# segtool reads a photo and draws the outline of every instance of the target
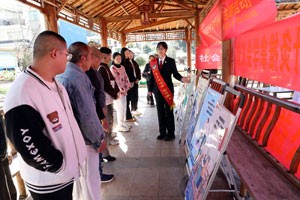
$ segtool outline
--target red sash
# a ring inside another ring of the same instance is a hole
[[[159,90],[170,107],[172,111],[175,105],[173,99],[173,95],[171,91],[168,87],[166,83],[160,73],[158,64],[157,60],[159,59],[154,59],[150,62],[150,66],[154,77],[156,82],[159,89]]]

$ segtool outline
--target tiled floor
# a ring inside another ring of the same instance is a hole
[[[183,194],[185,185],[183,177],[186,176],[185,163],[185,155],[183,146],[178,143],[178,135],[175,140],[167,142],[155,140],[158,133],[158,125],[156,107],[151,107],[146,104],[146,88],[139,88],[139,111],[143,114],[137,117],[137,122],[132,123],[133,127],[130,133],[118,133],[118,138],[120,141],[120,145],[114,146],[109,146],[110,151],[113,156],[117,157],[116,161],[104,164],[104,173],[111,173],[115,175],[116,179],[109,183],[102,184],[101,189],[102,200],[184,200]],[[232,199],[231,195],[227,193],[209,193],[207,200],[225,200]],[[225,182],[222,173],[218,173],[212,188],[220,188],[224,189]],[[14,161],[11,167],[13,174],[17,170],[17,166]]]
[[[158,125],[156,107],[151,107],[146,104],[145,89],[140,89],[139,110],[143,115],[137,117],[137,122],[132,123],[133,127],[130,132],[124,133],[118,133],[118,138],[120,141],[120,146],[109,146],[111,155],[116,156],[117,160],[113,162],[104,164],[104,173],[113,173],[117,179],[110,183],[102,184],[101,191],[103,199],[108,200],[179,200],[183,199],[181,193],[180,182],[185,175],[184,166],[185,161],[184,154],[184,150],[177,140],[168,142],[155,140],[158,134]]]
[[[104,173],[111,173],[115,175],[116,179],[109,183],[102,184],[101,188],[102,200],[184,200],[183,193],[182,179],[186,175],[185,166],[185,155],[183,147],[178,142],[178,135],[175,140],[167,142],[155,140],[158,133],[158,125],[156,107],[151,107],[146,104],[146,88],[140,88],[139,93],[139,111],[143,114],[137,117],[137,122],[132,123],[133,127],[130,132],[124,133],[118,133],[118,138],[120,141],[120,146],[109,146],[111,155],[116,156],[117,160],[113,162],[104,164]],[[210,195],[207,199],[231,199],[226,195],[221,197]]]

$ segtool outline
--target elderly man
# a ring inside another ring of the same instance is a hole
[[[25,183],[34,199],[57,199],[72,200],[73,181],[79,176],[80,167],[86,158],[86,147],[80,130],[74,116],[67,92],[63,86],[54,79],[56,75],[64,72],[69,54],[66,47],[66,42],[63,37],[52,31],[44,31],[38,35],[34,43],[33,50],[33,62],[14,82],[6,96],[4,107],[7,131],[7,135],[21,156],[20,171]]]
[[[106,117],[107,113],[105,97],[104,88],[104,82],[99,72],[97,71],[100,66],[101,58],[101,54],[99,50],[95,47],[91,47],[92,53],[93,54],[91,67],[86,73],[88,76],[94,88],[95,88],[94,95],[96,103],[96,109],[99,119],[102,123],[102,125],[106,132],[109,130],[109,125],[105,117]],[[115,157],[111,156],[108,147],[105,147],[107,148],[103,151],[104,152],[99,154],[99,169],[101,180],[102,183],[106,183],[111,181],[115,178],[113,174],[104,174],[102,168],[102,156],[108,158],[110,158],[110,161],[115,161],[116,159]],[[110,135],[106,134],[105,133],[105,138],[106,146],[109,141]]]
[[[98,153],[102,151],[105,147],[105,143],[103,139],[103,130],[96,111],[96,107],[94,99],[94,88],[85,72],[89,70],[92,62],[92,51],[89,46],[81,42],[75,42],[69,46],[69,52],[73,55],[71,59],[67,64],[67,67],[64,73],[58,76],[58,80],[64,85],[69,95],[74,114],[83,135],[87,148],[88,155],[87,158],[87,177],[85,181],[87,185],[90,197],[83,197],[86,199],[93,200],[97,200],[101,199],[100,190],[101,183],[98,170],[99,158]]]

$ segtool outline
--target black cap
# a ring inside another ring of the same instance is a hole
[[[111,54],[112,53],[111,49],[110,49],[106,47],[101,47],[100,50],[101,53],[107,54]]]

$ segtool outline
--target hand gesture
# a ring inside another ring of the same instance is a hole
[[[190,81],[189,77],[184,77],[180,80],[185,83],[190,83]]]

